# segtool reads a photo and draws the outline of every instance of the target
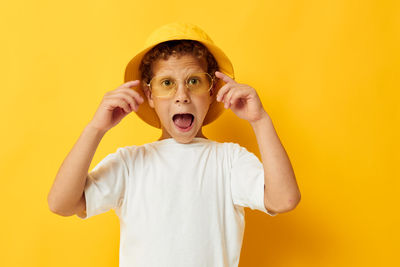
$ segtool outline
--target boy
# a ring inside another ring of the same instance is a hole
[[[244,207],[260,210],[272,216],[292,210],[300,200],[300,194],[290,162],[276,134],[271,121],[255,90],[248,85],[237,83],[225,73],[234,74],[230,62],[220,49],[214,45],[209,37],[195,25],[182,23],[171,23],[160,28],[151,35],[145,49],[131,60],[126,69],[125,83],[113,91],[106,93],[96,113],[61,166],[48,197],[50,210],[64,216],[76,215],[83,219],[114,209],[120,220],[121,229],[119,266],[238,266],[244,230]],[[106,132],[133,110],[144,121],[163,130],[159,140],[140,146],[130,146],[121,148],[106,157],[88,174],[88,168],[99,143]],[[223,103],[225,108],[230,108],[237,116],[250,122],[255,132],[262,157],[262,164],[255,155],[235,143],[220,143],[207,139],[202,132],[202,127],[216,119],[221,113]]]

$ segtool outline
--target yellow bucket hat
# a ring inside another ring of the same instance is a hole
[[[183,39],[190,40],[195,40],[201,42],[213,55],[219,66],[219,71],[229,76],[234,79],[234,73],[232,64],[228,58],[220,48],[216,46],[209,36],[200,28],[194,24],[181,22],[174,22],[162,26],[152,32],[145,42],[144,46],[139,53],[130,60],[126,67],[125,71],[124,82],[140,79],[140,75],[139,66],[145,54],[159,43],[171,40],[179,40]],[[140,94],[145,101],[139,105],[139,109],[136,113],[141,119],[150,125],[161,129],[161,123],[154,109],[150,107],[146,97],[141,89],[141,85],[131,88]],[[214,100],[210,105],[208,112],[204,120],[203,125],[206,125],[210,123],[220,116],[225,109],[222,102],[217,102],[215,96],[219,90],[225,83],[220,79],[218,79],[215,88]]]

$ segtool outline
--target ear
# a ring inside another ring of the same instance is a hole
[[[216,99],[214,95],[215,95],[215,89],[216,91],[215,85],[214,85],[209,92],[208,100],[209,102],[209,106],[214,102],[216,102]]]
[[[215,81],[210,91],[209,92],[209,96],[213,98],[214,94],[215,95],[217,88],[216,90],[217,83],[216,85]]]
[[[151,92],[149,88],[149,87],[145,84],[141,86],[143,86],[143,91],[148,101],[150,107],[154,109],[154,103]]]

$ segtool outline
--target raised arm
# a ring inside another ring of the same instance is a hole
[[[251,123],[251,124],[256,136],[263,164],[265,177],[264,200],[266,208],[278,211],[280,213],[287,212],[295,208],[299,202],[301,197],[293,169],[288,156],[275,130],[271,119],[267,113],[265,113],[260,120]]]
[[[75,145],[73,147],[61,165],[48,195],[48,204],[51,211],[62,216],[69,216],[77,213],[81,214],[86,210],[86,206],[84,196],[84,189],[90,164],[100,142],[105,133],[98,129],[88,124],[84,129]]]
[[[50,210],[55,213],[64,216],[70,216],[76,214],[83,216],[86,209],[84,190],[88,173],[88,169],[99,144],[105,133],[110,129],[115,126],[128,114],[134,110],[137,111],[140,105],[144,100],[137,92],[129,87],[140,85],[138,80],[124,83],[116,89],[105,94],[93,118],[90,122],[84,129],[78,140],[69,153],[60,167],[47,198]]]
[[[260,99],[255,89],[246,84],[239,83],[223,73],[217,71],[215,76],[227,83],[221,87],[216,98],[218,102],[223,102],[225,108],[230,108],[239,118],[247,120],[252,126],[256,136],[261,155],[264,172],[264,204],[267,210],[277,213],[281,213],[289,211],[295,208],[301,199],[301,195],[292,166],[284,148],[281,143],[272,123],[271,119],[263,107]]]

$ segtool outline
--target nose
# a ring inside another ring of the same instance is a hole
[[[190,96],[188,90],[185,83],[183,82],[179,82],[181,83],[178,83],[175,95],[175,103],[181,102],[182,103],[190,103]]]

